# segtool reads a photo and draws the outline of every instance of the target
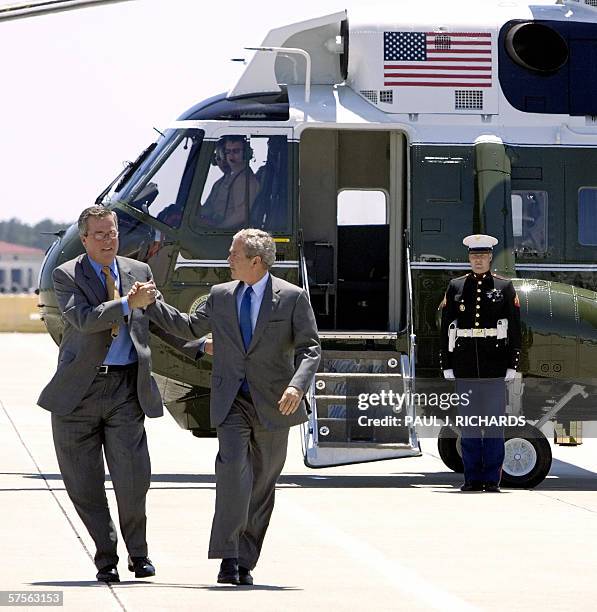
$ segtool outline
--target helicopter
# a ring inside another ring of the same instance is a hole
[[[96,201],[117,213],[120,236],[120,254],[147,262],[167,303],[191,314],[205,301],[212,285],[231,279],[226,258],[233,234],[242,227],[262,228],[275,237],[277,252],[273,273],[306,289],[315,311],[322,345],[322,362],[309,396],[312,412],[302,434],[305,465],[315,468],[420,455],[421,420],[437,406],[422,405],[421,397],[449,393],[449,384],[440,377],[438,308],[450,278],[469,269],[461,240],[466,234],[485,233],[498,237],[491,270],[512,278],[520,300],[523,340],[520,374],[509,389],[508,414],[520,419],[507,428],[503,483],[508,486],[535,487],[548,475],[552,460],[550,445],[541,428],[551,421],[564,433],[560,440],[574,445],[580,424],[597,420],[590,397],[597,378],[597,176],[597,97],[593,85],[597,72],[597,1],[477,2],[462,0],[428,7],[426,2],[390,8],[343,11],[271,29],[229,91],[204,100],[184,112],[101,192]],[[199,438],[215,435],[209,424],[210,357],[197,360],[157,333],[152,339],[153,370],[167,408],[179,425]],[[50,277],[55,267],[84,251],[75,225],[56,240],[46,254],[39,280],[40,310],[49,334],[59,343],[63,328]],[[448,468],[462,472],[458,429],[447,421],[437,429],[439,454]],[[396,406],[380,400],[392,392],[411,399],[403,406],[406,417],[396,424]],[[365,410],[359,403],[364,394],[378,400]]]

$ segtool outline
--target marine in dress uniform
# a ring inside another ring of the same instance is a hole
[[[465,481],[460,490],[498,492],[504,453],[504,427],[492,425],[481,427],[476,424],[476,417],[504,416],[506,401],[506,382],[514,379],[519,363],[521,344],[520,312],[519,301],[511,281],[490,271],[493,247],[498,241],[493,237],[479,234],[466,237],[462,243],[469,248],[470,273],[451,280],[440,308],[442,312],[440,363],[446,379],[456,380],[456,393],[468,393],[470,404],[459,406],[459,414],[470,424],[460,428]]]

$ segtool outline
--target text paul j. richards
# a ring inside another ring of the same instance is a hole
[[[369,417],[363,414],[357,418],[358,425],[364,427],[410,427],[414,426],[419,427],[440,427],[445,426],[468,427],[523,427],[526,423],[526,418],[522,416],[507,415],[493,416],[468,415],[451,417],[447,415],[443,418],[435,416],[409,416],[411,415],[397,416],[388,415],[381,417]]]

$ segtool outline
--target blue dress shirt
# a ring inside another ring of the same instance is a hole
[[[110,348],[104,361],[104,365],[125,365],[133,363],[138,360],[136,350],[132,342],[128,328],[125,323],[121,323],[119,327],[119,332],[117,337],[113,339]],[[91,265],[105,288],[106,282],[105,277],[102,271],[103,266],[89,257]],[[121,292],[120,275],[115,259],[110,265],[111,273],[120,292]],[[123,313],[126,316],[130,315],[130,309],[128,303],[128,296],[120,297],[122,303]]]

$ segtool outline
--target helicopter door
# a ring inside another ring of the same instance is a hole
[[[408,337],[407,345],[415,340],[406,330],[409,308],[406,273],[408,256],[403,240],[406,199],[405,157],[406,140],[401,133],[361,130],[308,129],[300,136],[300,224],[303,240],[300,262],[302,284],[309,295],[316,315],[322,344],[322,359],[309,398],[312,411],[308,423],[303,426],[305,463],[311,468],[420,455],[414,423],[413,389],[414,375],[412,353],[398,348],[398,336]]]
[[[404,262],[403,236],[406,214],[405,161],[406,139],[401,133],[378,131],[323,129],[306,129],[300,136],[300,165],[299,215],[312,302],[320,331],[355,330],[374,332],[389,332],[404,328],[404,277],[402,273]]]

